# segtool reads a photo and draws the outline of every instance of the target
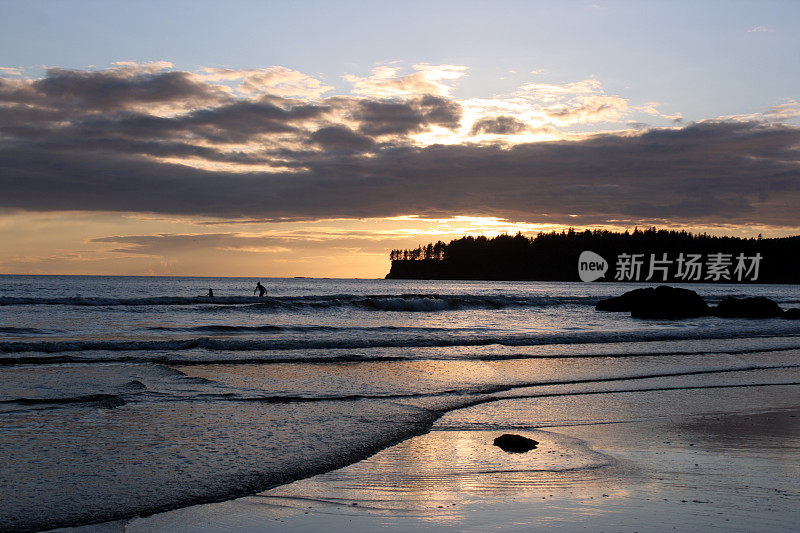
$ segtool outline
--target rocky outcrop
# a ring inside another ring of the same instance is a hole
[[[800,320],[800,308],[790,308],[785,311],[783,315],[783,318],[793,320]]]
[[[709,307],[697,293],[691,290],[666,286],[661,286],[654,288],[645,288],[629,291],[617,297],[601,300],[594,306],[597,310],[617,312],[630,312],[632,317],[650,319],[669,319],[690,318],[711,315],[723,318],[773,318],[780,317],[791,320],[800,320],[800,308],[792,308],[785,311],[774,301],[765,297],[750,297],[746,298],[726,297],[715,307]]]
[[[648,291],[652,291],[655,290],[651,288],[643,289],[636,289],[625,293],[620,296],[601,300],[596,304],[595,308],[602,311],[621,312],[630,312],[634,302],[636,302],[647,297]]]
[[[503,450],[510,453],[524,453],[536,448],[539,443],[532,439],[518,435],[512,434],[504,434],[494,439],[493,444],[499,447]]]
[[[689,318],[709,315],[709,309],[704,300],[695,292],[691,290],[666,286],[661,286],[654,288],[637,289],[625,293],[618,297],[602,300],[596,304],[596,309],[607,311],[629,311],[634,318],[660,318],[664,319]]]

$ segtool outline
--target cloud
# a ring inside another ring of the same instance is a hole
[[[166,61],[143,62],[145,63],[133,61],[117,61],[112,63],[114,66],[113,71],[119,74],[126,74],[130,76],[143,73],[148,74],[152,74],[173,68],[173,63]]]
[[[602,92],[602,84],[596,79],[582,80],[584,81],[565,83],[566,84],[524,83],[516,93],[523,94],[532,96],[543,102],[551,102],[556,100],[561,97],[568,96],[597,94]]]
[[[319,252],[345,249],[353,251],[385,253],[385,236],[375,240],[368,232],[345,232],[337,234],[306,232],[271,235],[251,235],[232,232],[228,233],[159,234],[151,235],[118,235],[91,239],[90,243],[107,243],[121,246],[108,251],[120,253],[160,257],[177,256],[190,253],[236,252],[244,254],[262,253],[271,254],[285,254],[291,252]]]
[[[343,151],[351,152],[358,151],[363,151],[373,147],[375,143],[370,137],[359,134],[344,126],[329,126],[320,129],[312,133],[309,138],[310,142],[317,145],[326,150]]]
[[[241,81],[236,90],[247,95],[268,94],[284,97],[301,98],[319,98],[323,94],[330,91],[333,87],[325,84],[321,81],[296,70],[280,66],[274,66],[267,68],[249,69],[205,68],[202,78],[209,81]]]
[[[762,33],[770,31],[767,27],[763,25],[758,25],[746,31],[749,33]]]
[[[450,100],[441,97],[426,95],[421,97],[400,101],[360,100],[351,116],[359,123],[359,129],[363,134],[376,136],[389,135],[406,135],[413,132],[419,132],[429,126],[434,125],[452,129],[459,127],[462,111],[460,105]]]
[[[391,90],[379,91],[383,96],[337,95],[320,100],[316,98],[324,88],[319,81],[286,67],[239,70],[207,67],[197,74],[172,70],[170,62],[137,63],[123,60],[104,70],[78,70],[50,69],[41,79],[0,79],[0,131],[11,142],[33,142],[52,150],[90,150],[141,156],[203,168],[246,172],[282,168],[305,169],[310,146],[334,150],[371,150],[380,144],[407,145],[453,144],[470,140],[471,128],[501,136],[514,136],[514,142],[536,138],[556,138],[562,134],[554,127],[604,121],[619,121],[627,112],[627,100],[604,93],[598,80],[588,80],[563,84],[528,84],[518,94],[486,100],[464,101],[441,95],[450,91],[449,83],[464,75],[464,68],[445,65],[414,65],[415,74],[401,77],[398,67],[377,67],[373,82]],[[348,149],[342,143],[347,129],[363,137],[350,137]],[[492,124],[484,120],[494,116],[514,117]],[[306,93],[306,98],[287,98],[293,92]],[[518,122],[531,127],[522,130]]]
[[[626,124],[630,127],[637,130],[642,130],[649,129],[650,125],[646,123],[637,121],[630,121]]]
[[[424,95],[449,96],[454,88],[448,83],[458,79],[466,74],[466,66],[417,64],[412,67],[416,72],[401,77],[399,67],[387,66],[374,67],[370,76],[360,77],[353,75],[345,75],[344,79],[354,85],[352,93],[363,96],[382,98],[398,97],[423,94]]]
[[[794,101],[790,101],[782,104],[770,107],[764,114],[764,117],[768,120],[778,122],[793,119],[800,117],[800,102]]]
[[[21,69],[12,67],[0,67],[0,76],[20,76],[22,73]]]
[[[282,107],[265,100],[225,100],[214,106],[202,107],[172,116],[156,116],[142,111],[125,109],[125,104],[105,110],[78,110],[58,106],[62,99],[59,95],[40,105],[14,105],[0,106],[0,133],[17,142],[37,143],[40,147],[56,150],[108,151],[157,157],[186,156],[216,161],[267,162],[271,159],[264,149],[269,145],[265,137],[292,133],[305,136],[305,126],[313,125],[331,110],[326,106],[305,103]],[[247,144],[259,140],[260,150],[246,150]],[[89,96],[75,95],[82,100]]]
[[[138,67],[121,66],[117,68],[101,71],[83,71],[54,68],[48,69],[46,77],[35,80],[11,80],[0,78],[0,103],[49,107],[76,112],[121,110],[161,104],[171,104],[178,108],[197,107],[217,103],[226,99],[227,95],[219,88],[195,80],[192,74],[184,72],[152,72],[148,69],[142,70]]]
[[[173,255],[201,250],[214,250],[237,251],[251,253],[258,252],[273,253],[291,251],[285,245],[286,239],[272,237],[248,236],[235,233],[214,233],[212,234],[169,234],[118,236],[113,236],[91,239],[91,243],[109,243],[122,245],[121,248],[112,249],[113,252],[157,256]]]
[[[780,122],[800,115],[796,101],[773,107],[762,115],[654,129],[631,118],[634,111],[669,119],[653,102],[636,106],[619,96],[607,94],[596,79],[561,84],[526,84],[519,92],[490,99],[459,100],[434,87],[464,75],[458,67],[417,65],[413,79],[380,71],[375,78],[391,90],[379,96],[339,95],[321,99],[295,99],[273,94],[236,94],[224,83],[262,74],[280,79],[289,69],[250,73],[217,69],[200,74],[172,71],[167,63],[143,64],[125,62],[103,71],[49,70],[42,79],[0,79],[0,208],[40,211],[116,211],[263,221],[344,218],[489,216],[530,223],[603,223],[660,219],[688,223],[752,223],[797,226],[796,205],[800,200],[800,128]],[[551,126],[617,121],[623,129],[617,132],[565,134]],[[408,93],[418,81],[422,93]],[[548,142],[536,142],[538,135],[546,135]]]
[[[650,102],[634,107],[635,110],[644,113],[660,117],[671,121],[676,124],[683,122],[683,117],[681,113],[676,113],[670,114],[661,112],[659,109],[660,104],[656,102]]]
[[[651,130],[638,134],[601,134],[583,140],[517,144],[510,148],[488,145],[385,146],[365,157],[335,152],[309,155],[301,161],[304,169],[290,172],[257,172],[234,174],[93,151],[56,152],[20,144],[0,150],[2,207],[38,210],[80,210],[148,212],[219,217],[260,218],[264,220],[385,217],[412,214],[431,216],[484,215],[533,222],[569,221],[568,214],[581,213],[582,220],[598,223],[616,219],[643,220],[659,218],[688,222],[757,222],[787,226],[797,223],[796,206],[800,199],[800,129],[791,126],[735,122],[705,122],[678,129]]]
[[[287,132],[295,130],[297,124],[316,119],[330,110],[326,106],[314,105],[297,105],[286,108],[280,107],[267,101],[254,102],[250,101],[238,101],[233,103],[209,109],[202,109],[194,111],[188,115],[174,121],[187,130],[196,132],[198,128],[212,128],[219,135],[234,142],[247,140],[250,136],[264,133]]]
[[[611,120],[618,120],[624,117],[628,109],[627,100],[616,96],[581,96],[577,97],[567,104],[561,104],[547,108],[545,112],[549,120],[559,123],[566,124],[581,122],[581,123]]]
[[[512,116],[501,116],[486,117],[478,120],[474,123],[470,133],[474,135],[484,134],[509,135],[520,133],[528,129],[528,125]]]
[[[530,132],[548,130],[551,134],[556,132],[556,127],[562,128],[571,126],[604,122],[621,124],[626,122],[632,112],[644,112],[643,106],[631,106],[626,98],[615,95],[607,94],[598,80],[589,79],[561,84],[532,82],[523,84],[511,94],[498,95],[490,99],[470,99],[461,103],[470,115],[478,115],[477,120],[492,115],[509,115],[527,124],[531,128]],[[648,109],[653,110],[652,105]]]

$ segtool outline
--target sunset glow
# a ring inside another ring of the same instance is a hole
[[[530,60],[500,30],[490,32],[509,57],[435,52],[424,58],[414,51],[404,58],[379,50],[357,54],[359,61],[333,62],[324,72],[302,52],[239,56],[232,52],[216,54],[194,34],[198,57],[162,45],[160,55],[126,53],[125,40],[136,37],[144,25],[108,39],[103,54],[75,48],[70,60],[39,47],[15,54],[14,12],[6,19],[0,63],[0,123],[2,186],[0,231],[4,244],[0,268],[5,273],[190,274],[379,277],[388,269],[388,250],[469,234],[534,233],[572,227],[623,230],[645,225],[744,235],[785,235],[798,232],[800,107],[790,69],[779,75],[780,54],[797,46],[797,35],[782,26],[790,17],[750,20],[744,11],[704,37],[683,29],[687,41],[709,43],[722,39],[739,54],[741,91],[710,49],[693,48],[694,58],[658,57],[657,39],[615,53],[617,62],[648,59],[623,75],[614,61],[581,62],[579,54],[566,63],[557,45],[542,48],[548,29],[529,43]],[[605,46],[588,40],[592,31],[632,27],[640,16],[631,5],[613,3],[572,9],[575,26],[564,25],[562,47],[579,45],[597,59]],[[651,77],[672,68],[680,78],[654,87]],[[771,81],[749,90],[749,67]],[[697,82],[685,69],[703,69],[702,84],[693,95],[686,92]],[[541,6],[520,7],[520,22],[539,13]],[[697,20],[714,15],[710,10],[693,13]],[[254,20],[268,16],[266,11],[254,9]],[[364,15],[380,17],[381,7]]]

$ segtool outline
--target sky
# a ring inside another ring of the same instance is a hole
[[[0,273],[249,276],[382,277],[389,269],[388,251],[461,236],[592,228],[623,230],[652,225],[740,236],[800,234],[800,21],[800,1],[355,2],[91,2],[0,0],[0,267]]]

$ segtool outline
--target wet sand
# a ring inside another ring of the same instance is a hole
[[[228,502],[195,506],[153,516],[93,526],[80,531],[222,531],[245,530],[274,531],[576,531],[789,531],[800,522],[800,385],[614,393],[587,396],[501,400],[455,411],[442,417],[427,434],[410,439],[348,467]],[[509,454],[492,445],[493,438],[508,431],[539,440],[538,448],[523,454]]]

